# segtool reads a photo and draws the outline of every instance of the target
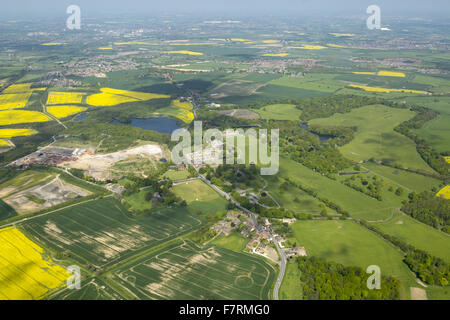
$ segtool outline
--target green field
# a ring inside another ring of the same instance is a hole
[[[255,109],[254,111],[259,114],[262,119],[281,120],[298,120],[302,112],[299,108],[298,110],[295,105],[287,104],[275,104],[271,105],[265,106],[259,109]]]
[[[413,117],[415,113],[405,109],[395,109],[380,105],[367,106],[352,110],[351,112],[343,114],[336,114],[328,118],[311,120],[310,124],[314,125],[356,127],[357,131],[353,140],[349,143],[339,148],[343,155],[347,158],[356,161],[363,161],[371,158],[398,163],[407,168],[422,169],[432,172],[432,170],[419,155],[416,150],[414,142],[393,130],[398,124]]]
[[[394,236],[414,246],[419,249],[426,251],[449,262],[450,262],[450,236],[418,221],[404,214],[396,214],[393,218],[381,223],[375,223],[373,224],[384,232]]]
[[[232,232],[230,235],[226,236],[222,234],[211,242],[212,245],[216,245],[224,248],[238,252],[242,252],[246,246],[249,240],[245,238],[240,234],[236,232]]]
[[[303,288],[300,279],[301,273],[298,266],[297,262],[293,259],[288,262],[287,264],[285,273],[282,284],[279,290],[279,300],[303,300]]]
[[[307,187],[317,192],[320,196],[329,200],[337,204],[349,212],[352,217],[365,219],[370,221],[375,220],[385,219],[391,216],[394,209],[399,207],[398,201],[392,202],[387,199],[384,201],[378,201],[371,197],[346,186],[337,181],[328,178],[294,161],[280,157],[280,168],[279,175],[284,178],[288,178],[296,183]]]
[[[402,170],[398,170],[384,165],[368,162],[364,163],[363,167],[368,169],[382,178],[386,180],[390,181],[396,185],[403,188],[409,192],[415,191],[416,192],[420,192],[430,190],[434,187],[438,187],[441,181],[433,178],[409,172]]]
[[[34,237],[51,248],[60,251],[70,250],[70,256],[75,258],[79,262],[85,265],[92,265],[98,267],[104,267],[118,262],[142,250],[150,248],[198,228],[203,225],[203,220],[191,214],[187,209],[179,207],[155,209],[133,218],[118,201],[111,197],[107,197],[100,200],[85,202],[26,222],[21,226]]]
[[[202,181],[198,179],[179,184],[173,187],[173,192],[178,196],[184,199],[187,203],[189,208],[195,211],[199,210],[203,213],[214,214],[226,211],[227,201],[222,197],[214,190]]]
[[[142,190],[127,196],[124,196],[124,199],[129,206],[131,211],[140,212],[151,209],[152,205],[151,201],[146,201],[145,197],[148,191]]]
[[[382,274],[393,276],[400,280],[403,286],[402,293],[404,297],[409,295],[409,286],[417,286],[414,275],[403,262],[403,254],[389,243],[370,231],[352,221],[317,221],[298,221],[292,225],[295,236],[299,244],[305,247],[309,255],[318,257],[350,266],[358,266],[364,269],[371,265],[377,265],[380,267]]]
[[[215,246],[208,246],[202,249],[191,242],[179,241],[142,257],[137,260],[121,266],[113,272],[113,280],[125,288],[133,298],[142,299],[164,299],[209,300],[213,299],[230,300],[269,299],[271,285],[275,278],[275,270],[262,259],[245,254],[232,251]]]
[[[185,170],[168,170],[168,171],[164,173],[163,178],[167,178],[173,180],[171,181],[176,181],[183,180],[189,178],[190,174],[189,171]]]
[[[109,286],[99,278],[93,278],[82,281],[81,289],[77,290],[65,289],[47,298],[50,300],[123,300],[123,297],[115,291]]]
[[[12,217],[17,215],[17,213],[15,211],[15,210],[2,200],[0,198],[0,220],[4,220]]]

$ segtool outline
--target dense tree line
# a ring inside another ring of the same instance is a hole
[[[409,201],[402,206],[401,210],[412,217],[437,229],[450,234],[450,200],[438,197],[432,192],[425,191],[421,193],[409,193]]]
[[[301,274],[300,279],[303,285],[303,298],[309,300],[394,300],[399,299],[399,294],[400,282],[395,278],[391,277],[381,276],[381,285],[380,289],[373,289],[371,290],[367,288],[367,280],[370,275],[362,269],[358,267],[350,267],[337,263],[313,257],[298,257],[297,261]]]
[[[449,164],[444,160],[442,156],[421,138],[411,131],[410,129],[417,129],[421,127],[426,122],[435,118],[438,114],[437,112],[427,108],[418,106],[415,106],[411,108],[412,111],[416,111],[418,113],[412,118],[404,122],[397,126],[394,130],[404,135],[414,141],[416,145],[416,149],[420,155],[429,165],[433,169],[444,177],[448,176],[448,172]]]
[[[403,241],[398,238],[385,233],[362,219],[357,221],[368,229],[376,233],[403,251],[405,255],[404,261],[412,271],[416,274],[419,279],[428,284],[433,285],[447,286],[450,279],[450,264],[441,259],[421,250],[417,249],[413,246]]]
[[[370,176],[358,174],[359,175],[351,175],[350,177],[343,180],[342,183],[358,191],[368,195],[382,202],[382,194],[383,180],[375,175]]]
[[[340,153],[332,139],[327,142],[321,142],[318,136],[300,127],[298,122],[294,121],[269,121],[267,125],[270,128],[280,128],[280,151],[293,160],[305,165],[305,166],[330,177],[339,171],[352,165],[352,161],[347,159]]]

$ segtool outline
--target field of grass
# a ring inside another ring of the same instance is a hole
[[[208,246],[201,249],[191,242],[182,241],[174,243],[122,266],[113,272],[113,280],[125,288],[134,298],[143,299],[169,299],[204,300],[217,299],[221,300],[232,299],[246,300],[253,299],[269,299],[271,285],[275,278],[275,273],[272,267],[260,258],[232,251],[215,246]]]
[[[25,230],[50,247],[59,251],[70,250],[71,254],[79,263],[101,267],[113,264],[138,252],[152,247],[184,234],[202,226],[203,221],[189,213],[185,208],[162,208],[153,210],[135,217],[131,217],[124,207],[118,201],[111,197],[85,202],[26,222],[22,225]]]
[[[168,171],[164,173],[163,178],[167,178],[173,180],[171,181],[176,181],[183,180],[188,178],[190,174],[187,170],[168,170]]]
[[[96,277],[82,281],[81,289],[77,290],[66,289],[48,297],[49,300],[122,300],[123,298],[120,294],[115,291],[103,281],[97,277]]]
[[[390,167],[375,163],[367,162],[362,167],[368,169],[382,178],[390,181],[409,192],[415,191],[420,192],[427,190],[428,191],[434,187],[438,187],[441,181],[436,179],[409,172],[402,170],[398,170]]]
[[[389,160],[409,168],[421,169],[429,171],[433,171],[419,155],[416,150],[414,142],[393,130],[395,126],[413,117],[415,113],[408,110],[391,108],[381,105],[375,105],[373,106],[367,106],[352,110],[351,112],[343,114],[336,114],[328,118],[316,119],[309,122],[314,125],[357,127],[357,131],[353,140],[349,143],[341,147],[340,150],[344,156],[352,160],[357,161],[367,160],[373,158],[380,160]]]
[[[403,286],[401,295],[405,298],[409,296],[409,286],[417,286],[414,276],[403,261],[403,254],[391,245],[372,232],[352,221],[321,221],[317,220],[315,221],[298,221],[292,225],[297,243],[305,247],[309,255],[318,257],[350,266],[358,266],[364,269],[371,265],[376,265],[380,267],[382,274],[393,276],[400,280]]]
[[[450,236],[418,221],[404,214],[399,214],[385,222],[375,223],[372,224],[386,233],[394,236],[414,246],[419,249],[426,251],[449,262],[450,262]]]
[[[124,200],[131,206],[130,210],[140,212],[145,210],[149,210],[153,207],[152,206],[151,202],[146,200],[145,197],[146,193],[150,191],[141,190],[141,191],[132,194],[127,196],[124,196]]]
[[[394,208],[398,208],[398,202],[390,203],[389,199],[380,202],[362,193],[352,189],[344,185],[337,181],[328,178],[294,161],[280,157],[280,168],[279,175],[284,178],[288,177],[296,183],[307,187],[317,192],[319,196],[327,199],[339,205],[344,209],[348,211],[352,217],[365,219],[370,221],[375,220],[385,219],[391,216]]]
[[[13,208],[6,203],[1,199],[0,200],[0,221],[3,220],[16,216],[17,214]]]
[[[14,227],[9,227],[0,230],[0,264],[2,272],[0,274],[0,300],[32,300],[41,299],[64,284],[65,280],[71,275],[62,267],[55,264],[43,249],[29,239],[19,230]]]
[[[296,108],[295,105],[285,104],[276,104],[272,105],[265,106],[260,109],[254,111],[259,114],[262,119],[283,120],[294,120],[299,119],[300,115],[301,115],[302,111]]]
[[[215,214],[219,212],[223,212],[226,211],[227,201],[223,198],[214,190],[206,184],[200,180],[195,180],[179,184],[173,187],[173,192],[178,196],[184,199],[187,203],[189,208],[195,211],[199,210],[203,213]]]
[[[346,85],[338,81],[334,80],[335,74],[327,74],[309,73],[302,77],[282,77],[278,79],[271,81],[270,84],[274,85],[283,86],[300,89],[310,90],[329,93],[332,93],[337,90],[342,88]]]
[[[287,265],[284,278],[279,290],[279,300],[303,300],[303,288],[300,280],[301,272],[299,269],[298,265],[295,261],[295,259],[288,261]]]
[[[234,251],[238,252],[242,252],[246,246],[249,240],[243,237],[240,233],[236,232],[232,232],[229,236],[221,235],[212,241],[210,244],[215,245]]]

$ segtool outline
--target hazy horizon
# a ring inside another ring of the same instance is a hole
[[[342,16],[346,15],[365,16],[367,6],[374,4],[380,6],[383,16],[389,16],[420,17],[445,16],[450,12],[450,2],[446,0],[436,0],[431,3],[418,0],[399,0],[395,1],[381,0],[348,0],[336,2],[331,0],[229,0],[194,0],[190,1],[180,0],[153,1],[137,0],[120,1],[116,0],[98,0],[94,1],[84,0],[63,0],[59,1],[53,0],[42,0],[38,1],[28,0],[15,0],[17,1],[2,4],[1,16],[21,18],[53,16],[64,14],[67,7],[72,4],[80,6],[83,14],[93,17],[107,15],[135,14],[140,15],[181,14],[198,16],[207,15],[214,17],[223,16],[284,15],[314,16],[319,15],[327,15]]]

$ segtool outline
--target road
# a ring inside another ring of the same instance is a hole
[[[273,294],[274,300],[279,300],[278,293],[283,280],[286,268],[286,263],[287,259],[284,253],[279,246],[278,242],[273,237],[273,235],[271,235],[272,238],[277,250],[280,257],[280,271],[276,282],[274,288]],[[224,196],[227,200],[231,200],[234,205],[243,211],[251,218],[254,225],[258,231],[259,227],[256,217],[256,214],[245,208],[233,199],[231,197],[229,194],[223,191],[213,184],[207,179],[203,175],[199,174],[200,179],[210,186],[220,194]]]

